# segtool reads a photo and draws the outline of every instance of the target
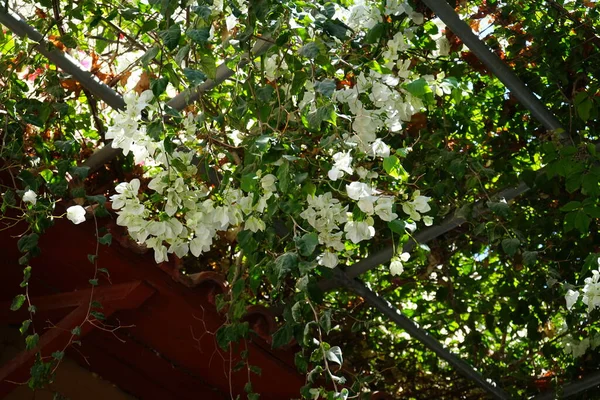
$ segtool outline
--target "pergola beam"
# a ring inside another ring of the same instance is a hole
[[[375,308],[401,328],[455,368],[461,374],[472,381],[494,398],[502,400],[510,397],[500,388],[486,379],[470,365],[443,347],[441,343],[431,336],[414,322],[403,314],[401,311],[369,289],[361,282],[355,279],[349,277],[340,270],[336,270],[336,278],[343,286],[357,295],[365,299],[367,303]]]
[[[121,95],[101,81],[88,71],[83,70],[78,63],[65,53],[59,50],[45,40],[41,34],[13,13],[0,7],[0,22],[21,38],[28,38],[38,43],[35,48],[50,61],[75,79],[93,95],[102,100],[112,108],[117,110],[125,108],[125,103]],[[196,101],[206,92],[219,85],[234,75],[235,71],[231,70],[225,62],[217,67],[215,79],[209,79],[194,88],[189,88],[168,101],[167,105],[179,111],[183,110],[186,106]],[[105,146],[91,155],[82,165],[90,168],[90,173],[97,171],[103,165],[109,162],[117,156],[121,150],[112,148],[108,141]],[[248,64],[252,59],[265,53],[273,46],[273,42],[268,38],[258,38],[251,53],[243,53],[238,64],[238,69]]]

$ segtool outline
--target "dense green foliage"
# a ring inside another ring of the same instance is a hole
[[[153,248],[157,262],[181,256],[186,274],[211,269],[227,274],[233,291],[220,299],[229,319],[216,338],[223,347],[250,334],[241,319],[247,304],[286,305],[272,345],[281,346],[295,338],[303,349],[296,357],[298,368],[308,376],[304,394],[343,397],[380,389],[400,398],[479,398],[483,392],[355,295],[340,289],[321,294],[315,283],[331,276],[331,267],[350,265],[394,243],[399,270],[384,264],[359,277],[446,346],[517,399],[558,387],[598,369],[599,328],[593,300],[588,308],[579,300],[567,311],[564,295],[579,290],[598,267],[600,173],[598,143],[600,88],[599,11],[587,1],[492,1],[458,2],[455,9],[508,66],[515,71],[565,127],[562,131],[548,132],[421,2],[306,2],[298,0],[208,1],[38,1],[21,8],[29,24],[128,99],[142,148],[109,162],[99,173],[80,166],[107,138],[122,139],[125,114],[117,114],[33,49],[33,44],[4,29],[0,33],[0,123],[2,167],[15,177],[14,187],[2,187],[2,223],[11,224],[10,210],[19,209],[31,228],[19,243],[24,267],[36,261],[38,237],[51,225],[56,202],[104,207],[107,197],[134,239]],[[180,111],[164,105],[173,95],[218,77],[220,62],[234,71],[234,75]],[[453,216],[465,217],[466,223],[403,256],[401,248],[417,232]],[[224,207],[227,221],[200,238],[205,213]],[[508,203],[494,194],[524,181],[531,190]],[[323,228],[305,211],[339,206]],[[143,224],[139,218],[172,225],[173,237]],[[349,185],[365,181],[378,192],[358,194]],[[256,45],[270,44],[265,54],[248,56]],[[333,195],[315,206],[309,199],[328,193]],[[15,310],[25,304],[25,296],[15,299]],[[138,184],[116,185],[138,179]]]

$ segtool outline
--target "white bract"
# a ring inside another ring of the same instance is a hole
[[[85,210],[82,206],[78,205],[68,207],[66,215],[69,220],[75,224],[79,224],[83,222],[85,222],[86,218],[85,219],[86,212]]]
[[[35,205],[37,201],[37,194],[32,190],[28,190],[23,194],[22,200],[26,203],[30,203],[33,205]]]

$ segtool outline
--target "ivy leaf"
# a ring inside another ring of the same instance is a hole
[[[14,297],[9,310],[16,311],[20,309],[24,303],[26,299],[26,296],[22,294],[20,294]]]
[[[201,70],[205,73],[208,78],[212,79],[216,79],[216,70],[217,70],[215,57],[211,54],[204,54],[201,56],[200,63]]]
[[[204,27],[206,28],[194,29],[187,31],[187,36],[191,39],[196,43],[199,44],[203,44],[207,42],[209,37],[210,37],[210,28],[208,27]]]
[[[286,323],[277,331],[273,334],[272,347],[277,348],[285,345],[289,343],[293,336],[293,331],[291,325],[288,323]]]
[[[106,234],[98,239],[98,242],[101,244],[110,246],[112,242],[112,235],[109,233]]]
[[[315,250],[318,244],[318,234],[314,233],[307,233],[300,237],[295,238],[296,245],[298,249],[300,254],[307,257],[311,255]]]
[[[277,273],[277,279],[279,283],[284,276],[285,276],[293,270],[297,268],[298,264],[298,257],[296,253],[288,252],[278,257],[275,261],[275,270]]]
[[[26,350],[31,350],[37,347],[37,346],[39,342],[39,336],[36,332],[35,334],[29,335],[27,336],[25,340],[26,344]]]
[[[310,42],[300,48],[298,52],[300,56],[306,57],[307,58],[312,59],[316,58],[320,51],[320,49],[318,45],[314,42]]]
[[[503,240],[502,240],[501,244],[504,251],[510,256],[514,256],[517,251],[519,247],[520,243],[519,239],[513,238],[508,238]]]
[[[140,61],[144,67],[147,67],[150,62],[157,56],[159,51],[159,47],[158,46],[154,46],[149,49],[146,52],[140,59]]]
[[[39,238],[39,235],[36,233],[31,233],[33,234],[26,235],[21,238],[17,243],[17,244],[19,251],[24,253],[33,249],[37,247]]]
[[[181,32],[179,24],[175,23],[166,30],[159,32],[159,35],[163,41],[164,45],[170,50],[174,50],[177,46],[179,42],[181,36]]]
[[[202,83],[207,79],[206,74],[200,71],[188,68],[183,68],[183,72],[187,80],[194,86],[196,86]]]
[[[342,366],[343,362],[342,349],[338,346],[332,346],[326,353],[326,357],[328,360],[333,362],[341,366]]]
[[[391,176],[402,181],[406,180],[409,176],[405,169],[401,165],[399,158],[394,155],[392,155],[383,159],[383,166],[386,172]]]
[[[314,88],[316,92],[320,93],[329,98],[331,98],[332,95],[336,88],[336,84],[334,80],[330,79],[325,79],[325,80],[317,82],[314,84]]]

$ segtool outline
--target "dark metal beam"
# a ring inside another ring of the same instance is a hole
[[[12,12],[3,10],[0,6],[0,23],[4,25],[14,33],[23,39],[28,38],[33,41],[39,43],[34,47],[49,60],[65,72],[71,75],[88,90],[95,96],[102,100],[113,108],[117,109],[124,108],[125,104],[121,96],[91,73],[80,68],[77,62],[65,53],[59,50],[52,44],[45,41],[42,35]]]
[[[9,11],[4,11],[0,6],[0,22],[21,38],[28,38],[38,43],[36,49],[58,67],[73,77],[95,96],[102,100],[114,109],[123,109],[126,105],[121,95],[98,79],[93,74],[80,68],[78,64],[65,53],[57,49],[45,40],[41,34],[16,15]],[[170,100],[167,105],[180,111],[193,102],[197,101],[201,95],[233,76],[236,72],[227,67],[226,62],[218,66],[215,79],[209,79],[196,87],[187,89]],[[112,148],[107,141],[106,146],[91,155],[82,165],[90,168],[90,173],[94,172],[113,159],[122,151]],[[269,38],[258,38],[251,55],[244,53],[238,63],[238,68],[245,66],[255,57],[266,53],[273,45]]]
[[[424,345],[455,368],[464,376],[474,382],[491,396],[496,399],[509,399],[508,395],[499,387],[486,379],[476,370],[470,365],[442,346],[442,344],[430,335],[409,318],[403,315],[401,311],[369,289],[361,282],[355,279],[349,277],[340,270],[336,270],[336,278],[344,287],[365,299],[367,303],[375,308]]]
[[[542,394],[535,397],[534,396],[534,400],[553,400],[557,398],[557,395],[560,394],[560,398],[567,398],[584,392],[590,389],[600,386],[600,371],[591,374],[578,381],[570,383],[562,387],[559,393],[552,390]]]
[[[500,58],[495,54],[475,35],[470,27],[463,21],[460,18],[452,7],[448,4],[446,0],[422,0],[442,21],[455,34],[459,37],[462,41],[478,58],[510,91],[532,114],[535,118],[549,130],[553,131],[558,130],[562,130],[562,126],[556,118],[541,102],[532,92]]]

